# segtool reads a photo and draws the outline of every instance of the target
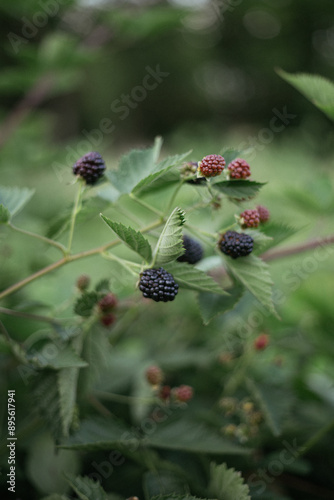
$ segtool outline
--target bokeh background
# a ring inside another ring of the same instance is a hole
[[[332,0],[210,0],[128,1],[2,0],[0,6],[2,43],[0,49],[1,185],[35,188],[36,194],[15,222],[19,227],[50,235],[58,218],[74,199],[71,164],[88,150],[98,150],[110,169],[115,167],[121,154],[135,147],[148,147],[159,134],[164,137],[163,154],[178,154],[192,149],[191,159],[195,161],[229,146],[245,150],[243,157],[251,163],[253,178],[267,184],[256,201],[269,207],[274,221],[291,224],[299,230],[290,237],[289,244],[299,243],[311,238],[334,234],[334,199],[333,192],[334,131],[332,122],[278,75],[277,70],[318,74],[334,80],[334,6]],[[280,381],[294,386],[304,405],[295,409],[296,422],[291,423],[290,436],[298,435],[297,421],[305,424],[307,433],[301,436],[302,442],[330,418],[334,400],[332,366],[334,352],[332,340],[334,315],[332,306],[334,258],[329,250],[322,262],[295,255],[273,262],[271,268],[274,281],[286,298],[280,309],[281,321],[267,317],[256,334],[265,331],[271,335],[271,351],[264,358]],[[106,276],[106,264],[96,257],[61,269],[24,289],[7,300],[6,307],[27,309],[42,299],[51,306],[67,300],[73,295],[75,279],[84,272],[90,274],[95,282]],[[57,259],[56,251],[4,229],[0,233],[1,289]],[[292,498],[330,498],[332,457],[329,440],[313,451],[311,468],[304,464],[304,475],[312,470],[310,478],[286,481]],[[175,335],[164,347],[172,353],[175,345],[201,344],[203,331],[193,298],[174,306],[175,317],[182,313],[184,321],[171,324]],[[74,250],[89,248],[107,242],[109,235],[98,216],[100,207],[97,203],[81,222],[75,236]],[[151,309],[150,319],[145,324],[152,352],[159,351],[159,342],[154,334],[158,323],[160,335],[169,335],[171,325],[166,317]],[[8,317],[5,324],[14,338],[24,340],[38,328],[36,323]],[[235,317],[231,316],[213,322],[209,329],[214,347],[221,331],[233,331]],[[132,331],[138,338],[128,351],[144,352],[147,340],[142,335],[143,311]],[[233,206],[225,209],[232,216],[237,209]],[[285,121],[274,122],[274,118],[283,114]],[[144,219],[148,214],[140,211],[136,214]],[[278,373],[277,366],[283,366],[285,371]],[[242,304],[235,314],[243,314]]]

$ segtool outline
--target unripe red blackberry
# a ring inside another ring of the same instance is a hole
[[[73,174],[82,178],[86,181],[86,184],[92,185],[96,183],[103,175],[106,167],[103,159],[99,153],[95,152],[89,152],[80,158],[73,166]]]
[[[156,386],[161,384],[164,378],[164,375],[162,371],[158,366],[152,365],[147,369],[145,373],[146,379],[151,385]]]
[[[240,219],[239,217],[240,224],[242,228],[256,228],[259,226],[260,222],[260,217],[258,212],[255,208],[254,210],[246,210],[240,214]]]
[[[98,301],[98,306],[102,313],[103,312],[109,312],[114,309],[118,302],[118,301],[115,295],[111,293],[108,293]]]
[[[111,313],[106,313],[108,314],[104,314],[100,319],[101,324],[102,324],[106,327],[108,327],[114,323],[116,319],[115,315]]]
[[[77,288],[81,291],[85,291],[89,286],[90,282],[90,277],[87,275],[84,274],[78,277],[76,284]]]
[[[228,165],[229,177],[231,179],[247,179],[251,174],[249,165],[245,160],[238,158],[234,160]]]
[[[257,350],[263,350],[268,346],[269,342],[269,335],[264,333],[262,334],[261,334],[255,339],[254,344],[254,348]]]
[[[214,177],[221,174],[225,166],[225,159],[220,155],[212,154],[204,157],[200,163],[199,161],[199,169],[201,173],[204,177]]]
[[[252,252],[253,248],[253,238],[246,234],[242,233],[238,233],[234,231],[228,231],[224,234],[223,234],[219,242],[219,248],[224,254],[228,255],[234,259],[239,257],[243,257],[248,255]]]
[[[270,218],[270,214],[269,210],[265,207],[261,205],[258,205],[256,208],[259,214],[260,222],[263,223],[267,222]]]
[[[167,401],[170,397],[171,393],[171,389],[170,386],[164,385],[160,390],[158,395],[160,399],[164,400],[162,401]]]
[[[185,249],[185,253],[176,259],[180,262],[186,262],[190,264],[195,264],[201,260],[203,256],[203,248],[201,244],[197,241],[193,239],[186,235],[183,235],[183,246]]]
[[[185,385],[181,385],[181,386],[174,388],[173,387],[172,393],[175,400],[179,402],[187,402],[192,399],[193,395],[193,389],[191,386]]]
[[[179,285],[175,282],[173,276],[161,267],[157,269],[153,268],[144,270],[140,275],[139,289],[143,292],[143,296],[146,298],[150,298],[157,302],[161,301],[165,302],[169,301],[173,301],[178,292]]]

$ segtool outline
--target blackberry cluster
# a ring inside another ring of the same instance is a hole
[[[186,262],[190,264],[195,264],[201,260],[203,256],[203,249],[200,243],[186,235],[183,235],[183,244],[185,251],[185,253],[176,259],[180,262]]]
[[[161,301],[165,302],[169,301],[173,301],[178,292],[179,285],[175,282],[173,276],[161,267],[157,269],[153,268],[144,270],[140,275],[139,289],[143,292],[143,296],[146,298],[150,298],[157,302]]]
[[[230,179],[246,179],[251,176],[250,168],[249,164],[244,160],[243,159],[237,158],[228,165],[228,167],[229,175]]]
[[[261,205],[258,205],[256,208],[258,212],[261,224],[262,223],[264,223],[268,221],[270,217],[270,213],[268,209],[265,207]]]
[[[204,177],[213,177],[221,174],[225,166],[225,159],[220,155],[212,154],[204,157],[200,163],[199,161],[199,169],[201,173]]]
[[[253,238],[246,234],[242,233],[238,233],[234,231],[228,231],[224,234],[219,242],[219,248],[224,254],[228,255],[234,259],[239,257],[243,257],[248,255],[252,252],[253,248]]]
[[[256,228],[259,226],[260,222],[260,217],[257,209],[254,210],[246,210],[240,214],[240,223],[242,228]]]
[[[99,153],[95,152],[89,152],[80,158],[73,166],[73,174],[79,176],[85,180],[87,184],[92,185],[96,183],[103,175],[106,167],[103,159]]]

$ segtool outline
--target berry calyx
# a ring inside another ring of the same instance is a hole
[[[200,163],[199,161],[199,170],[203,177],[214,177],[221,174],[225,166],[225,159],[220,155],[212,154],[204,157]]]
[[[100,319],[101,324],[106,327],[108,327],[112,325],[115,321],[116,319],[115,315],[111,313],[106,313],[108,314],[103,315]]]
[[[252,237],[246,234],[242,233],[238,233],[234,231],[228,231],[224,234],[223,234],[219,242],[219,249],[225,254],[229,256],[234,259],[241,257],[245,257],[251,253],[253,249],[253,244],[254,242]]]
[[[148,383],[154,386],[160,385],[164,379],[164,375],[162,371],[158,366],[152,365],[147,369],[145,373],[146,379]]]
[[[258,212],[261,224],[267,222],[270,218],[270,213],[268,209],[264,206],[260,205],[259,204],[256,208]]]
[[[187,385],[181,385],[181,386],[174,388],[173,387],[172,393],[175,400],[179,402],[187,402],[192,399],[193,395],[193,391],[194,392],[192,387]]]
[[[80,177],[86,181],[86,184],[91,185],[95,184],[103,175],[106,167],[104,161],[102,157],[99,153],[95,152],[89,152],[80,158],[73,166],[73,174]]]
[[[101,312],[109,312],[114,309],[118,302],[118,301],[115,295],[111,293],[108,293],[98,301],[98,306]]]
[[[174,280],[173,276],[161,267],[157,269],[153,268],[144,270],[140,275],[139,288],[142,292],[144,297],[152,299],[157,302],[162,301],[164,302],[173,301],[178,292],[179,286]]]
[[[246,179],[251,176],[250,168],[249,164],[244,160],[240,158],[238,158],[234,160],[228,165],[229,178],[232,179]]]
[[[184,254],[176,259],[180,262],[186,262],[190,264],[195,264],[201,260],[203,256],[203,248],[201,244],[197,241],[193,239],[186,235],[183,235],[183,246],[185,250]]]
[[[258,212],[255,208],[254,210],[246,210],[240,214],[240,216],[239,221],[242,228],[256,228],[259,226],[260,222],[260,217]]]
[[[269,342],[269,336],[270,335],[262,333],[264,334],[261,334],[255,339],[254,344],[254,348],[257,350],[263,350],[268,346]]]

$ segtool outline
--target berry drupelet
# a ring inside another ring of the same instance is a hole
[[[186,262],[190,264],[195,264],[201,260],[203,256],[203,249],[200,243],[186,235],[183,235],[183,245],[185,250],[184,254],[176,259],[180,262]]]
[[[199,170],[204,177],[214,177],[221,174],[225,166],[225,159],[220,155],[212,154],[204,157],[200,163],[199,161]]]
[[[106,167],[103,159],[99,153],[95,152],[89,152],[80,158],[73,166],[73,174],[82,178],[86,181],[86,184],[91,185],[95,184],[103,175]]]
[[[161,267],[157,269],[153,268],[144,270],[140,275],[139,289],[142,291],[144,297],[152,299],[157,302],[161,301],[165,302],[169,301],[173,301],[178,292],[179,285],[175,282],[173,276]]]
[[[247,256],[252,252],[253,248],[253,238],[246,234],[242,233],[238,233],[234,231],[228,231],[224,234],[223,234],[219,242],[219,247],[222,252],[227,255],[235,259],[241,257]]]
[[[259,226],[260,222],[260,217],[258,212],[255,208],[254,210],[246,210],[240,214],[240,224],[242,228],[256,228]]]
[[[229,163],[228,167],[229,177],[231,179],[247,179],[251,174],[249,165],[245,160],[238,158]]]

